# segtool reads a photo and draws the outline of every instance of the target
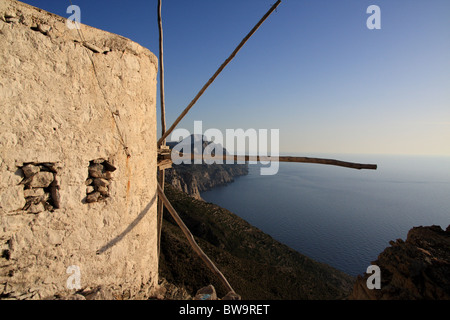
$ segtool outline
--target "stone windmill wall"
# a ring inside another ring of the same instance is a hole
[[[83,43],[77,30],[70,30],[66,25],[66,19],[14,0],[1,0],[0,5],[0,270],[0,297],[37,299],[60,294],[73,293],[79,285],[84,289],[101,286],[113,288],[119,293],[135,296],[142,287],[150,289],[157,285],[158,271],[156,236],[156,95],[157,60],[151,52],[136,43],[117,35],[82,25]]]

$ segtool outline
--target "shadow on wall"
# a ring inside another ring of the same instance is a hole
[[[137,225],[146,215],[155,202],[156,200],[157,194],[156,191],[152,199],[147,205],[144,209],[124,231],[109,242],[101,248],[95,253],[100,254],[101,254],[108,250],[118,243],[119,242],[130,232],[134,229]]]

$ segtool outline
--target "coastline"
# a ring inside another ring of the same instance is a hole
[[[355,278],[326,264],[317,262],[310,258],[279,242],[229,211],[214,204],[195,199],[167,185],[165,192],[179,214],[205,252],[225,275],[238,293],[246,300],[334,300],[345,299],[349,294],[354,282]],[[185,288],[189,292],[195,295],[195,290],[210,284],[215,286],[219,296],[227,294],[210,272],[194,254],[181,233],[166,213],[163,227],[160,271],[160,275],[171,283]]]

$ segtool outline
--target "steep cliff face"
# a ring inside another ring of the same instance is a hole
[[[202,164],[185,164],[175,165],[170,169],[166,170],[165,175],[166,182],[171,185],[176,189],[184,192],[197,199],[201,200],[200,193],[209,190],[214,187],[225,185],[234,181],[235,177],[246,175],[248,174],[248,164],[214,164],[208,165],[204,163]],[[168,143],[171,149],[175,148],[179,151],[186,153],[201,155],[207,146],[211,147],[213,143],[206,140],[204,136],[200,135],[191,135],[182,141],[181,143],[173,142]],[[227,154],[227,150],[222,148],[224,154]],[[183,150],[180,146],[184,146]]]
[[[417,227],[410,230],[405,241],[400,239],[390,242],[391,246],[385,249],[372,264],[380,267],[381,273],[381,289],[368,290],[366,282],[370,275],[359,276],[354,286],[350,299],[369,300],[408,300],[423,299],[450,300],[450,226],[444,231],[438,225],[428,227]]]
[[[197,199],[201,199],[200,193],[209,190],[214,187],[224,185],[233,182],[235,177],[248,174],[248,169],[247,165],[232,165],[220,164],[205,165],[207,164],[189,165],[182,164],[180,165],[174,165],[173,168],[166,170],[165,176],[168,183],[177,189],[186,193]]]

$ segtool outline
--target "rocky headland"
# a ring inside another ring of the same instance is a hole
[[[354,278],[325,264],[317,262],[282,244],[227,210],[216,205],[195,199],[167,185],[166,194],[195,237],[199,244],[224,274],[242,299],[287,300],[450,300],[450,226],[445,230],[438,226],[425,226],[415,227],[410,230],[405,241],[400,239],[390,242],[391,246],[385,249],[372,264],[379,266],[381,273],[381,289],[368,289],[367,280],[372,275],[366,274]],[[195,296],[195,291],[212,283],[217,290],[220,297],[226,294],[219,282],[192,250],[178,227],[167,212],[162,233],[162,243],[160,267],[160,276],[190,296]]]
[[[350,299],[362,300],[450,300],[450,225],[444,230],[439,226],[421,226],[410,229],[405,242],[401,239],[389,242],[391,246],[385,249],[372,264],[379,266],[381,273],[381,289],[368,290],[366,283],[370,275],[366,274],[357,278]]]
[[[248,164],[212,164],[208,165],[203,162],[202,164],[183,164],[175,165],[165,171],[165,181],[176,189],[186,193],[195,198],[200,200],[202,199],[200,193],[212,189],[213,187],[225,185],[234,181],[235,177],[243,176],[248,174]],[[193,135],[184,140],[188,140],[187,145],[191,153],[196,154],[202,154],[207,146],[211,145],[212,142],[204,140],[203,136],[197,136]],[[172,149],[178,144],[173,142],[168,144]],[[223,148],[223,154],[227,154],[227,150]]]
[[[175,165],[170,169],[166,169],[165,176],[166,182],[178,190],[186,193],[195,198],[200,200],[202,199],[200,193],[212,189],[213,187],[225,185],[234,181],[236,177],[246,175],[248,174],[248,167],[245,165],[238,165],[216,164],[209,165],[203,164],[194,164],[190,165],[184,164]]]

